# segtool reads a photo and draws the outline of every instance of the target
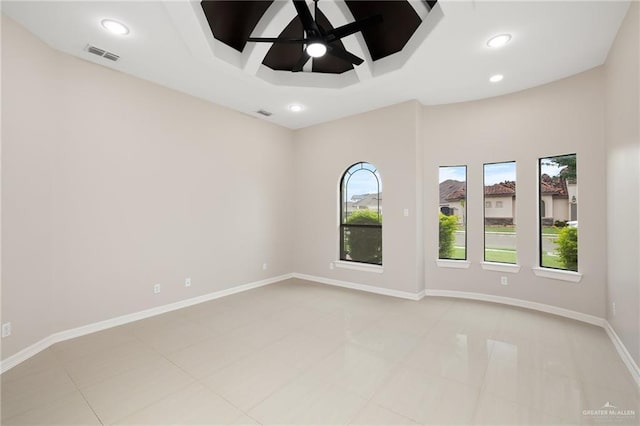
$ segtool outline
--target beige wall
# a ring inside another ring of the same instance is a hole
[[[416,203],[418,187],[416,133],[420,107],[415,101],[402,104],[296,131],[295,136],[296,194],[313,194],[314,202],[311,208],[303,203],[297,203],[295,212],[294,263],[295,272],[414,293],[421,289],[420,247],[417,236],[417,228],[420,217],[416,215]],[[339,259],[339,185],[341,176],[351,165],[361,161],[370,162],[379,170],[384,190],[383,247],[384,274],[340,269],[330,269],[328,264]],[[409,217],[404,217],[402,211],[409,208]]]
[[[293,268],[290,259],[293,153],[291,131],[63,54],[52,50],[9,19],[2,18],[2,205],[3,209],[2,322],[12,321],[14,335],[2,341],[2,359],[52,333],[290,272]],[[156,296],[151,291],[154,283],[162,284],[162,292]],[[192,287],[184,288],[185,277],[192,278]],[[268,271],[262,271],[262,262],[268,262]]]
[[[605,66],[554,83],[507,96],[468,103],[431,107],[409,102],[293,132],[54,51],[6,18],[2,22],[2,321],[12,321],[14,335],[3,340],[2,359],[52,333],[280,274],[296,272],[414,293],[425,289],[459,290],[503,296],[543,303],[603,317],[607,308],[606,278],[609,283],[609,299],[617,302],[617,316],[607,316],[638,361],[639,318],[638,269],[639,241],[625,237],[638,230],[640,160],[638,151],[638,43],[638,5],[634,3]],[[577,152],[580,184],[591,190],[580,195],[580,270],[585,276],[580,284],[535,277],[530,268],[537,265],[537,158]],[[328,268],[338,257],[338,200],[340,176],[351,164],[364,160],[378,166],[384,185],[383,274]],[[518,254],[521,272],[509,276],[509,286],[500,286],[500,273],[480,269],[483,252],[483,163],[516,160],[518,169]],[[468,270],[437,268],[438,166],[468,165]],[[162,294],[152,295],[153,283],[162,283]],[[183,279],[191,276],[194,287],[184,289]],[[601,199],[608,190],[610,211]],[[607,276],[607,231],[610,269]],[[311,193],[314,198],[311,204],[302,203]]]
[[[54,200],[53,185],[55,142],[51,135],[58,129],[57,116],[51,121],[47,118],[58,113],[58,105],[53,102],[59,95],[59,89],[50,83],[58,76],[54,70],[58,65],[61,55],[38,42],[11,21],[2,18],[2,127],[1,131],[2,145],[2,274],[1,279],[2,291],[1,322],[12,321],[13,335],[2,340],[2,359],[15,352],[48,336],[52,332],[51,323],[54,307],[51,301],[53,294],[53,249],[54,231],[52,225],[53,206]],[[47,69],[54,72],[49,75],[42,71]]]
[[[640,111],[639,107],[640,91],[639,55],[640,47],[640,4],[633,1],[608,56],[605,68],[606,122],[607,214],[608,265],[608,293],[607,318],[637,363],[640,364],[640,275],[638,259],[640,259],[640,188]],[[581,194],[579,213],[586,194]],[[612,303],[616,303],[616,314],[613,313]]]
[[[425,277],[427,289],[450,290],[481,293],[521,299],[552,305],[601,317],[605,316],[606,240],[604,223],[606,211],[601,199],[605,192],[603,103],[602,68],[592,70],[554,83],[505,96],[480,101],[424,108],[423,123],[424,156]],[[579,253],[580,271],[585,275],[579,284],[533,276],[531,268],[538,265],[537,158],[568,153],[577,153],[580,184],[592,190],[581,196]],[[500,286],[500,272],[481,270],[480,263],[483,258],[483,163],[517,161],[518,179],[517,209],[518,215],[517,241],[519,264],[523,267],[518,274],[509,274],[509,286]],[[437,236],[438,166],[467,164],[468,259],[473,263],[469,269],[439,268],[436,264],[438,245]]]

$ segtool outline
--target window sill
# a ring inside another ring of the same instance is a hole
[[[438,267],[446,268],[467,269],[471,266],[471,262],[464,260],[457,260],[441,259],[437,259],[436,262]]]
[[[383,267],[379,265],[360,263],[345,261],[338,260],[333,262],[334,266],[337,268],[348,269],[367,272],[379,273],[383,273],[384,271]]]
[[[481,262],[481,266],[483,270],[489,270],[502,272],[513,273],[518,273],[521,269],[520,265],[514,264],[494,262]]]
[[[535,275],[541,277],[577,283],[581,281],[582,274],[577,272],[572,271],[556,270],[548,268],[536,267],[532,268],[532,270]]]

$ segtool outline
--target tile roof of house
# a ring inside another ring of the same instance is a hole
[[[458,201],[464,199],[466,195],[466,183],[454,180],[447,180],[439,184],[440,203],[444,203]],[[568,193],[566,180],[557,176],[553,177],[543,174],[541,178],[541,190],[543,195],[551,195],[559,197],[567,197]],[[512,181],[507,181],[484,187],[484,194],[490,196],[514,196],[516,193],[516,182]]]
[[[382,193],[378,194],[365,194],[362,198],[355,202],[356,205],[363,206],[370,206],[378,204],[378,201],[382,202]]]
[[[457,201],[465,198],[465,193],[466,183],[464,182],[449,179],[440,183],[439,188],[439,195],[440,203],[444,203],[452,201]]]
[[[377,205],[378,201],[382,202],[382,193],[378,194],[375,193],[371,194],[367,194],[355,195],[352,197],[353,205],[368,206],[373,205]]]
[[[506,181],[499,183],[484,187],[484,194],[491,196],[511,196],[515,195],[516,191],[516,182],[512,181]]]
[[[565,179],[558,176],[551,177],[547,174],[543,174],[540,181],[541,189],[541,193],[544,195],[552,195],[556,196],[567,197],[568,193],[567,187]]]

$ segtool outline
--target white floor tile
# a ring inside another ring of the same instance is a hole
[[[141,409],[181,389],[194,382],[194,379],[189,376],[168,361],[162,359],[151,363],[146,366],[124,373],[83,389],[82,393],[101,421],[105,423],[112,423],[124,418]]]
[[[450,380],[424,374],[416,370],[401,367],[391,378],[376,394],[372,401],[377,404],[412,420],[424,424],[467,424],[471,422],[474,414],[479,394],[478,389]]]
[[[177,425],[338,424],[486,424],[495,425],[640,424],[640,398],[637,387],[602,328],[542,313],[489,303],[443,298],[428,298],[415,302],[291,279],[284,282],[196,305],[55,345],[1,375],[2,425],[62,424],[172,424]],[[604,408],[636,413],[632,416],[597,417],[588,413]]]
[[[115,423],[115,425],[217,425],[226,425],[244,417],[244,413],[217,395],[200,384],[195,383],[169,395],[123,419]]]
[[[350,425],[357,426],[380,425],[416,425],[420,424],[409,419],[373,403],[368,403],[350,423]]]
[[[6,426],[17,425],[49,425],[72,426],[76,425],[80,426],[101,425],[101,423],[85,400],[79,392],[76,391],[61,398],[49,403],[39,405],[35,408],[18,415],[2,421],[2,424]]]

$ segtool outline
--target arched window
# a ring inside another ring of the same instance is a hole
[[[542,218],[547,217],[546,214],[546,204],[544,200],[540,200],[540,214]]]
[[[382,188],[381,179],[376,167],[369,163],[361,162],[353,165],[346,170],[341,179],[340,186],[341,213],[340,228],[340,260],[382,265]]]

